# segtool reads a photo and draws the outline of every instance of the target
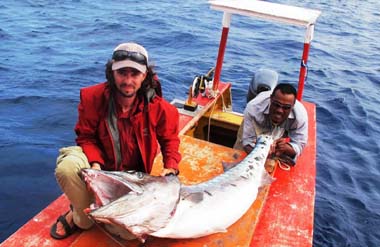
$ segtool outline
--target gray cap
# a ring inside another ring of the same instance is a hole
[[[249,91],[247,97],[247,101],[249,101],[262,91],[272,91],[276,86],[278,82],[278,78],[279,76],[277,72],[273,70],[269,69],[264,69],[264,68],[256,71],[254,76],[249,86]]]

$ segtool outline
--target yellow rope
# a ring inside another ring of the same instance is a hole
[[[287,164],[282,162],[278,159],[276,159],[276,162],[278,166],[279,167],[283,170],[288,171],[291,169],[291,166]]]

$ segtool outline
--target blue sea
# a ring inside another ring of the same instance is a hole
[[[75,144],[73,128],[76,121],[79,89],[105,80],[104,69],[114,47],[121,42],[134,41],[145,46],[162,82],[165,99],[170,100],[175,98],[184,99],[194,76],[204,74],[215,65],[220,40],[222,13],[210,9],[206,0],[117,1],[85,0],[54,1],[50,0],[1,0],[0,5],[0,233],[1,242],[61,194],[54,176],[55,160],[60,147]],[[317,177],[315,211],[314,246],[380,246],[380,132],[380,4],[379,0],[355,1],[330,1],[326,0],[310,1],[282,0],[277,2],[321,10],[322,14],[317,23],[309,57],[309,72],[303,98],[317,105]],[[221,77],[222,81],[233,83],[233,110],[243,112],[248,84],[256,70],[263,67],[278,70],[282,82],[297,83],[305,30],[295,26],[286,26],[241,16],[233,16]]]

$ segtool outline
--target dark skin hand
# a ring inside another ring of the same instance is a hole
[[[287,138],[279,138],[278,140],[274,141],[274,142],[271,147],[270,153],[268,154],[274,154],[274,156],[278,157],[283,154],[284,154],[290,157],[295,157],[296,153],[291,145],[288,143]]]
[[[247,145],[243,147],[244,151],[248,154],[253,150],[253,147],[251,145]]]

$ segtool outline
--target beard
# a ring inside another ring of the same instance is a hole
[[[117,87],[119,95],[125,98],[130,98],[135,96],[137,91],[135,86],[128,84],[123,83],[118,87]]]

